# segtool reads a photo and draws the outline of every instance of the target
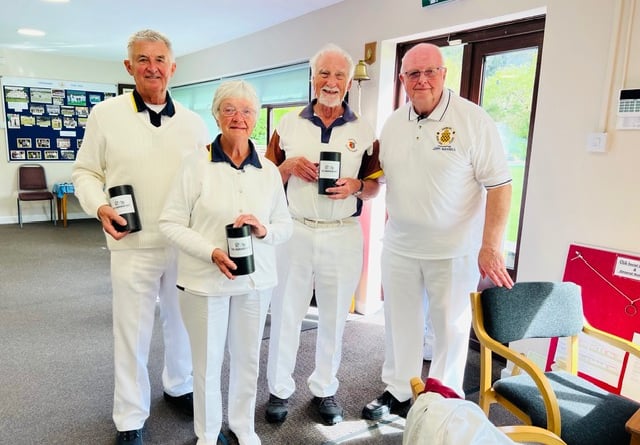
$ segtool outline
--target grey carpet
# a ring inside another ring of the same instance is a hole
[[[75,444],[105,445],[113,443],[115,435],[111,415],[113,377],[109,267],[109,256],[99,224],[93,220],[72,220],[67,229],[47,223],[29,223],[21,230],[18,225],[0,225],[0,371],[0,444]],[[345,331],[342,365],[338,374],[341,384],[337,397],[345,409],[345,421],[335,426],[324,426],[310,405],[311,395],[304,382],[312,370],[316,330],[312,309],[304,327],[295,375],[298,391],[291,397],[289,418],[283,425],[266,424],[263,413],[268,399],[265,371],[268,339],[263,340],[256,412],[256,429],[264,445],[363,444],[401,444],[404,420],[394,415],[378,423],[360,420],[361,407],[384,390],[379,374],[383,357],[383,332],[382,313],[369,316],[350,315]],[[152,405],[144,436],[146,445],[195,445],[192,420],[172,411],[163,400],[160,378],[162,355],[161,335],[155,329],[149,365],[152,382]],[[477,398],[478,353],[470,351],[465,381],[465,390],[469,399]],[[492,419],[498,424],[514,423],[514,419],[505,413],[492,411]],[[225,362],[223,384],[228,380],[228,369]]]

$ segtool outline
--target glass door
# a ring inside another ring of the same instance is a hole
[[[532,35],[528,42],[519,37],[516,46],[515,38],[485,42],[474,45],[472,61],[470,99],[482,106],[496,123],[505,149],[513,180],[512,204],[506,230],[504,247],[507,268],[513,271],[514,279],[517,266],[518,249],[521,230],[521,221],[526,193],[526,182],[532,130],[535,112],[534,106],[537,89],[538,69],[541,52],[541,36]]]

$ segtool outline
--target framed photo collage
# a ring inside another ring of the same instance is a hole
[[[117,89],[116,85],[27,78],[15,78],[3,77],[1,81],[4,112],[6,119],[6,139],[9,162],[48,161],[74,161],[81,146],[87,119],[91,108],[96,104],[108,98],[116,95]]]

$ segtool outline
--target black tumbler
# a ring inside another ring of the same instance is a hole
[[[232,275],[246,275],[255,272],[255,267],[251,234],[251,226],[246,224],[240,227],[233,227],[233,223],[226,226],[226,231],[228,247],[228,253],[230,258],[237,266],[236,270],[231,270]]]
[[[336,185],[336,180],[340,178],[340,166],[341,152],[323,151],[320,154],[318,188],[318,194],[327,195],[326,188],[333,187]]]
[[[114,222],[113,223],[114,228],[119,232],[129,231],[131,233],[137,232],[142,229],[135,199],[133,188],[131,185],[120,185],[109,188],[110,203],[111,207],[115,209],[120,216],[124,218],[127,222],[125,226],[122,226]]]

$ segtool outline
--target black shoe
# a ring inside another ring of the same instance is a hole
[[[362,413],[362,418],[370,420],[378,420],[391,413],[396,414],[406,419],[406,417],[411,405],[411,401],[410,399],[403,402],[398,401],[392,394],[387,391],[385,391],[382,395],[364,407]]]
[[[314,397],[313,403],[318,409],[318,411],[323,421],[328,425],[333,425],[339,423],[343,421],[343,410],[336,400],[334,396],[328,396],[326,397]]]
[[[225,435],[221,432],[218,434],[217,445],[229,445],[229,442]]]
[[[142,428],[137,430],[123,431],[118,431],[116,439],[116,445],[143,445],[142,438]]]
[[[270,394],[268,403],[265,415],[267,422],[272,423],[280,423],[284,422],[287,416],[288,412],[288,399],[281,399],[274,395]]]
[[[164,393],[164,399],[177,410],[188,416],[193,417],[193,392],[189,393],[179,396],[172,396],[165,392]]]

